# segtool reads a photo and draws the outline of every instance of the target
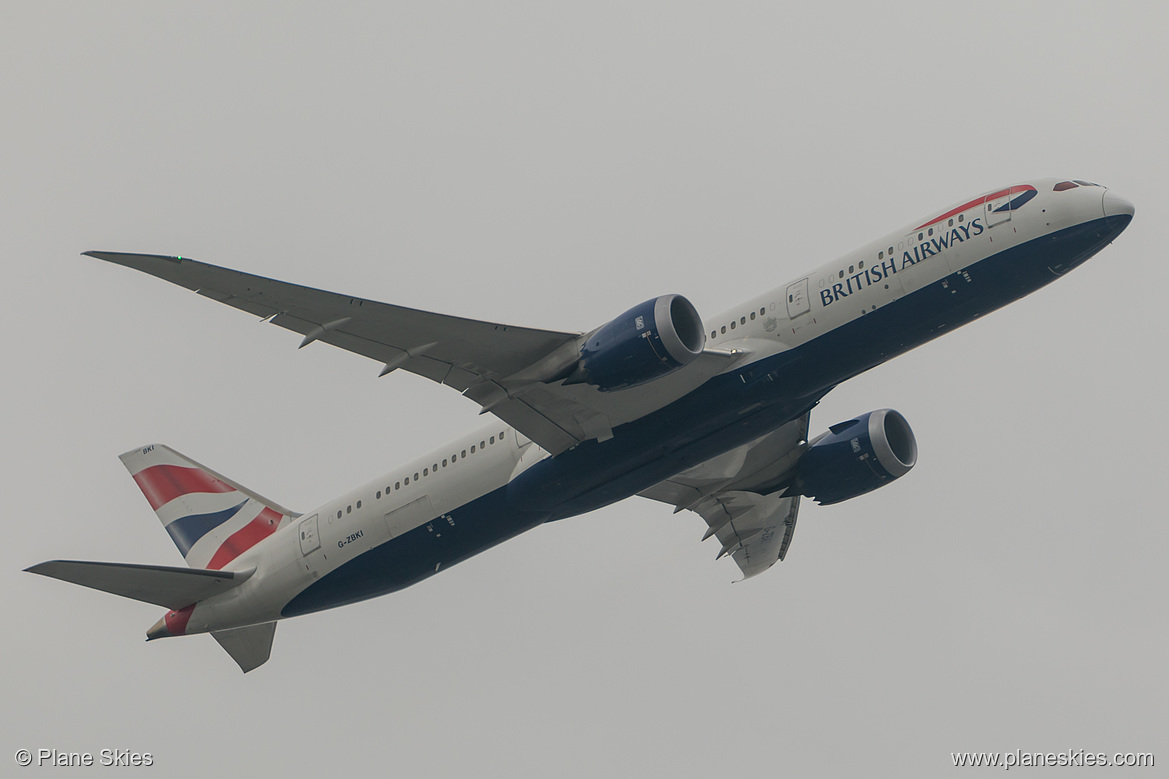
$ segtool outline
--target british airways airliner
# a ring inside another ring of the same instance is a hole
[[[319,340],[381,362],[381,375],[403,369],[455,389],[482,408],[486,425],[306,513],[293,512],[162,444],[139,447],[120,457],[190,567],[56,560],[27,570],[166,608],[146,639],[210,632],[245,673],[268,661],[277,621],[398,591],[544,522],[576,516],[636,495],[700,514],[719,551],[751,578],[785,558],[792,541],[801,496],[828,505],[863,495],[906,474],[918,460],[915,437],[903,415],[889,409],[870,411],[809,437],[809,412],[837,384],[1053,282],[1097,253],[1126,229],[1135,211],[1131,203],[1104,186],[1081,180],[1047,179],[1003,187],[942,210],[705,321],[686,298],[672,293],[644,302],[588,333],[548,331],[462,319],[299,286],[178,257],[102,252],[87,255],[159,277],[303,335],[302,347]]]

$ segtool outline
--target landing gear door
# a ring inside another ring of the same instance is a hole
[[[996,225],[1011,220],[1011,211],[1010,207],[1011,195],[1010,191],[1004,191],[996,197],[992,199],[988,199],[985,204],[985,219],[988,227],[992,227]]]
[[[789,319],[794,319],[799,316],[808,312],[810,307],[808,293],[808,279],[804,278],[788,286],[786,293],[787,299],[787,308]]]
[[[318,530],[318,516],[314,515],[300,522],[298,530],[300,538],[300,547],[302,551],[302,555],[307,556],[311,553],[320,548],[320,540]]]

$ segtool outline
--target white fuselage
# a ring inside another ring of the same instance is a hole
[[[953,283],[956,300],[971,268],[990,258],[1052,234],[1108,217],[1103,187],[1085,186],[1054,192],[1055,179],[1030,182],[1035,191],[1018,210],[996,211],[1003,204],[1030,190],[1006,187],[999,197],[959,204],[893,232],[781,286],[758,295],[705,322],[708,347],[742,350],[743,359],[727,366],[727,372],[803,346],[930,286]],[[549,457],[548,453],[498,420],[314,509],[240,556],[227,569],[242,571],[255,566],[256,572],[244,584],[196,605],[186,631],[192,633],[260,623],[282,618],[284,608],[294,596],[369,551],[424,528],[435,537],[459,531],[459,509],[505,487],[520,474]],[[885,358],[883,353],[868,361],[873,364]]]

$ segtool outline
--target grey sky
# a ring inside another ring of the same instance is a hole
[[[20,748],[151,751],[161,776],[207,776],[240,766],[270,775],[521,776],[948,776],[951,751],[1150,751],[1169,763],[1164,481],[1166,425],[1163,220],[1167,205],[1164,11],[1149,3],[870,4],[580,3],[169,4],[145,3],[21,3],[0,24],[2,348],[8,373],[1,475],[7,516],[0,574],[5,589],[0,767]],[[557,329],[589,329],[654,294],[681,292],[708,316],[942,206],[996,186],[1053,174],[1109,184],[1137,204],[1136,220],[1115,245],[1056,285],[836,389],[812,415],[816,431],[871,408],[896,407],[914,426],[922,455],[915,471],[887,489],[829,509],[806,505],[787,562],[736,587],[736,567],[701,543],[702,519],[639,499],[531,532],[400,594],[280,624],[271,662],[245,678],[209,637],[142,643],[159,609],[19,572],[51,557],[181,565],[182,561],[115,455],[140,444],[163,441],[281,503],[303,511],[479,424],[474,403],[412,375],[377,380],[378,365],[319,344],[296,352],[297,337],[162,282],[77,255],[88,248],[175,253],[286,280],[447,313]]]

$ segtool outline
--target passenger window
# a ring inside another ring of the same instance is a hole
[[[923,240],[923,233],[920,233],[920,231],[917,237],[917,238],[919,241]]]
[[[762,316],[765,314],[765,310],[766,309],[762,308],[760,310],[760,316]]]
[[[379,499],[380,501],[380,497],[382,496],[382,493],[380,489],[376,494],[376,499]]]
[[[855,267],[851,264],[848,268],[848,273],[850,274],[854,273]]]
[[[347,506],[345,510],[347,514],[352,512],[352,506],[350,505],[348,506]]]
[[[428,476],[429,474],[429,470],[428,468],[424,468],[423,472],[423,476]]]
[[[840,270],[838,276],[839,278],[843,278],[844,276],[844,271],[842,270]]]
[[[730,325],[731,329],[736,329],[736,324],[733,320]]]
[[[467,455],[467,451],[466,450],[462,450],[461,455],[465,459]]]
[[[447,467],[448,463],[448,459],[444,458],[442,461],[442,467]]]
[[[741,317],[740,320],[740,324],[746,325],[746,317]]]
[[[495,436],[491,436],[489,439],[489,443],[493,446],[496,441]]]
[[[726,326],[722,326],[721,329],[721,333],[724,334],[725,334],[727,330]]]
[[[486,444],[485,441],[481,441],[479,447],[480,445],[480,449],[481,449],[485,448]]]
[[[362,505],[362,501],[358,500],[356,504],[356,508],[360,509]]]
[[[947,225],[952,227],[954,224],[954,220],[955,219],[951,218],[948,223],[949,224]]]
[[[858,270],[863,270],[864,268],[864,261],[860,261],[858,265]]]
[[[755,312],[753,310],[750,314],[750,318],[752,321],[755,320],[756,316]]]
[[[890,257],[892,256],[894,252],[894,249],[891,245],[888,250],[888,254]]]
[[[437,471],[439,467],[437,463],[434,463],[431,467],[432,472],[436,472]]]
[[[882,250],[879,254],[878,259],[881,260],[884,258],[884,253]]]
[[[404,478],[403,483],[405,485],[409,485],[410,481],[410,477],[408,476]]]
[[[964,216],[963,214],[959,214],[958,219],[959,222],[962,222],[964,220]]]
[[[472,445],[471,448],[471,454],[472,454],[476,453],[476,449],[475,445]]]
[[[395,490],[399,490],[400,488],[400,482],[395,482],[394,489]]]
[[[337,513],[337,517],[339,520],[342,516],[342,511],[340,510],[339,509]]]
[[[717,331],[713,331],[712,329],[711,334],[711,338],[713,339],[717,337]]]

